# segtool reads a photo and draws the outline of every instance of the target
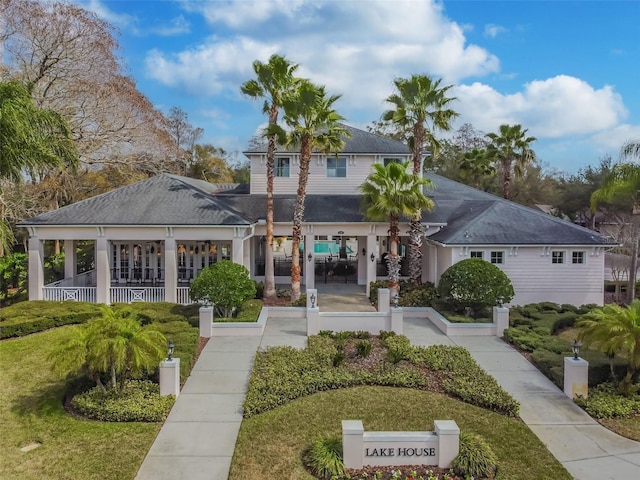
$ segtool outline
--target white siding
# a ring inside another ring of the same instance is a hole
[[[307,194],[358,194],[358,188],[372,171],[372,166],[376,159],[375,155],[342,155],[347,157],[347,176],[343,178],[335,177],[327,177],[326,155],[312,155],[307,190]],[[250,193],[255,194],[266,194],[266,167],[264,156],[251,156],[251,186]],[[290,177],[274,177],[274,191],[279,194],[295,194],[297,190],[299,170],[298,156],[296,155],[291,158]]]
[[[490,260],[490,251],[504,251],[504,264],[498,265],[509,277],[516,292],[511,304],[518,305],[547,301],[563,304],[581,305],[591,303],[602,305],[604,298],[604,253],[587,247],[555,248],[546,249],[542,247],[489,247],[449,248],[439,247],[440,251],[454,251],[453,260],[457,262],[469,257],[469,251],[483,251],[485,260]],[[551,251],[564,251],[564,264],[552,264]],[[572,264],[572,255],[573,251],[584,251],[585,264]],[[440,252],[439,259],[448,256]],[[439,271],[444,272],[439,264]]]

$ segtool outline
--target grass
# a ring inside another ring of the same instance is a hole
[[[0,342],[0,421],[0,438],[4,438],[0,464],[0,477],[4,480],[23,480],[31,479],[48,480],[133,479],[160,428],[160,423],[105,423],[75,419],[64,410],[62,402],[65,386],[64,380],[59,379],[50,371],[46,358],[50,351],[58,344],[65,341],[76,326],[67,326],[15,339]],[[28,452],[21,452],[21,448],[35,441],[43,445]]]
[[[302,453],[318,438],[329,435],[341,435],[341,419],[361,419],[366,430],[432,430],[435,419],[454,419],[462,430],[480,435],[491,445],[499,460],[498,480],[524,480],[539,479],[570,480],[571,476],[549,452],[539,439],[521,421],[464,403],[441,394],[411,389],[384,387],[357,387],[319,393],[299,399],[270,411],[243,420],[232,462],[229,480],[260,479],[273,479],[310,480],[314,478],[303,466]]]

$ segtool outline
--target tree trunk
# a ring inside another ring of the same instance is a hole
[[[512,164],[511,158],[503,158],[503,198],[510,199],[511,191],[511,162]]]
[[[410,225],[409,250],[408,254],[409,272],[410,282],[419,286],[422,282],[422,236],[424,232],[424,228],[420,221],[422,212],[418,212],[416,218],[411,220]],[[422,154],[423,150],[424,134],[424,125],[421,120],[414,125],[413,174],[422,178],[423,174]]]
[[[304,136],[301,142],[300,159],[300,170],[295,211],[293,220],[292,245],[291,296],[292,301],[298,300],[300,297],[301,270],[300,265],[300,257],[299,252],[302,233],[302,224],[304,220],[304,207],[309,170],[310,159],[311,155],[311,138]]]
[[[631,258],[629,274],[628,296],[627,300],[629,305],[635,299],[636,291],[635,287],[636,285],[638,261],[640,228],[640,212],[636,213],[635,211],[631,218],[632,234]]]
[[[410,222],[410,229],[409,262],[409,271],[410,281],[414,284],[419,286],[422,282],[422,239],[425,229],[421,222],[421,217]]]
[[[274,209],[274,200],[273,196],[274,184],[274,167],[276,144],[275,135],[271,135],[268,140],[267,163],[267,191],[266,198],[267,202],[266,225],[265,275],[264,299],[269,300],[275,299],[277,295],[275,284],[274,261],[273,251]],[[272,105],[269,122],[275,124],[277,121],[277,107]]]
[[[390,249],[389,254],[387,257],[388,279],[388,287],[390,291],[390,295],[392,299],[400,293],[399,281],[400,263],[400,259],[398,253],[399,229],[398,224],[398,218],[393,215],[390,219],[390,224],[389,233],[390,239],[389,243]]]

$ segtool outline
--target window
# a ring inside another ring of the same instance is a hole
[[[471,251],[470,254],[470,258],[476,258],[483,259],[483,252],[481,251]]]
[[[575,264],[584,264],[585,262],[585,252],[583,251],[576,251],[572,252],[572,263]]]
[[[383,161],[383,163],[385,167],[391,163],[402,163],[402,160],[399,158],[384,158]]]
[[[492,251],[491,254],[491,263],[494,264],[504,264],[504,252],[500,251]]]
[[[286,157],[277,157],[275,160],[275,177],[290,177],[290,159]]]
[[[563,264],[564,262],[564,252],[562,251],[552,251],[552,264]]]
[[[337,177],[344,178],[346,177],[346,157],[327,157],[327,177],[331,177],[333,178]]]

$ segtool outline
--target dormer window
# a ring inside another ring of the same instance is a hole
[[[275,168],[275,177],[290,177],[290,158],[286,157],[277,157],[275,160],[274,170]]]
[[[342,178],[346,178],[347,172],[346,157],[327,157],[327,178],[335,178],[337,177]]]

